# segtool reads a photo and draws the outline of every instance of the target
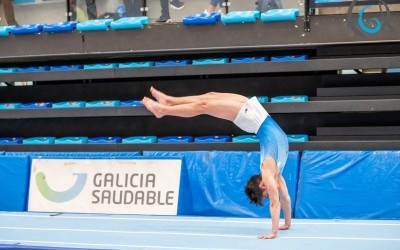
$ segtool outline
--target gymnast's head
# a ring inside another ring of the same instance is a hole
[[[262,182],[262,178],[260,174],[250,177],[250,178],[247,183],[245,188],[245,192],[247,196],[250,201],[250,203],[254,204],[257,206],[263,206],[262,200],[269,197],[267,188],[263,181]]]

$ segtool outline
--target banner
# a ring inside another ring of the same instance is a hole
[[[182,159],[148,159],[110,160],[91,160],[84,159],[80,160],[62,159],[33,159],[31,166],[30,188],[28,206],[28,211],[45,212],[66,212],[89,213],[165,215],[177,215]]]

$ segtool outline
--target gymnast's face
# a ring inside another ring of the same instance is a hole
[[[261,181],[259,185],[259,187],[263,192],[263,196],[264,198],[268,198],[269,196],[269,195],[267,187],[263,181]]]

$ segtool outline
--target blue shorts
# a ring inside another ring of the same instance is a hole
[[[261,165],[262,167],[263,160],[268,157],[272,157],[276,161],[278,168],[278,173],[281,174],[283,170],[288,157],[288,153],[289,149],[287,137],[283,131],[269,115],[264,121],[260,127],[257,133],[257,137],[260,142]]]

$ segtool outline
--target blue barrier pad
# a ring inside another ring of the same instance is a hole
[[[279,62],[296,61],[303,61],[308,59],[308,56],[306,55],[301,55],[297,56],[272,56],[271,58],[271,62]]]
[[[143,101],[137,100],[129,100],[125,101],[121,101],[120,104],[121,107],[130,107],[143,106],[145,105],[141,102]]]
[[[112,144],[121,143],[121,137],[114,137],[110,136],[112,137],[97,137],[89,138],[88,141],[89,144]]]
[[[69,65],[65,66],[52,66],[50,67],[50,71],[67,71],[78,70],[83,69],[83,65]]]
[[[225,24],[232,23],[253,23],[257,20],[256,19],[260,17],[260,12],[258,11],[233,11],[226,14],[223,14],[221,17],[221,22]]]
[[[155,66],[177,66],[188,65],[190,64],[190,60],[178,60],[174,61],[157,61],[155,62]]]
[[[301,160],[297,202],[295,212],[297,218],[351,219],[400,219],[400,205],[399,201],[400,187],[400,183],[399,179],[400,173],[400,151],[304,151]]]
[[[5,138],[0,138],[0,144],[21,144],[24,138],[20,137],[3,137]]]
[[[13,34],[17,35],[28,34],[32,34],[39,33],[41,32],[43,28],[43,24],[30,24],[28,25],[16,26],[10,29],[10,32]]]
[[[47,24],[43,25],[43,31],[48,33],[55,32],[53,33],[60,32],[71,32],[75,29],[78,22],[76,21],[71,21],[67,22],[60,22],[51,24]]]
[[[115,107],[120,106],[120,101],[118,100],[105,100],[103,101],[96,101],[88,102],[86,103],[86,107]]]
[[[0,26],[0,36],[9,36],[10,33],[12,28],[16,27],[14,26]]]
[[[231,141],[231,137],[226,135],[213,135],[211,136],[206,136],[196,137],[194,141],[196,143],[222,143]]]
[[[17,68],[0,68],[0,74],[13,73],[17,72]]]
[[[400,73],[400,68],[388,68],[387,71],[387,73]]]
[[[157,141],[157,137],[155,136],[135,136],[131,137],[123,138],[122,141],[123,144],[139,144],[156,143]]]
[[[110,24],[111,29],[115,30],[126,29],[142,29],[144,26],[145,25],[149,24],[149,20],[147,16],[142,16],[140,17],[127,17],[119,19],[115,21],[112,21]]]
[[[84,70],[88,70],[103,69],[109,69],[118,68],[118,64],[116,63],[112,63],[108,64],[85,64],[83,67]]]
[[[52,104],[52,108],[81,108],[86,106],[86,102],[82,101],[73,101],[71,102],[62,102],[54,103]]]
[[[259,140],[256,135],[243,135],[239,136],[236,136],[232,138],[232,142],[235,143],[259,143]]]
[[[23,144],[54,144],[55,142],[55,137],[33,137],[31,138],[27,138],[23,140]]]
[[[39,67],[23,67],[17,68],[17,72],[40,72],[49,71],[50,69],[50,67],[48,66],[41,66]]]
[[[242,57],[238,58],[231,58],[231,63],[253,63],[264,62],[268,60],[268,58],[266,57]]]
[[[17,109],[21,107],[21,104],[19,103],[1,103],[0,105],[0,109]]]
[[[267,103],[268,101],[268,96],[256,96],[256,97],[260,103]]]
[[[182,23],[185,25],[197,25],[214,24],[221,19],[221,13],[206,13],[202,14],[195,14],[185,17],[182,18]]]
[[[79,31],[90,31],[103,30],[107,30],[113,20],[114,19],[99,19],[95,20],[90,20],[82,23],[78,23],[75,28]]]
[[[164,137],[158,138],[158,143],[186,143],[193,142],[193,137],[191,136],[168,136]]]
[[[86,144],[88,141],[88,137],[64,137],[62,138],[58,138],[55,140],[55,144]]]
[[[149,67],[154,66],[154,62],[150,61],[146,61],[148,62],[135,62],[123,63],[119,63],[119,68],[134,68]]]
[[[265,22],[282,21],[293,21],[297,19],[297,16],[299,16],[299,9],[295,8],[291,8],[293,9],[273,9],[269,10],[264,13],[261,14],[261,21]]]
[[[52,107],[52,103],[48,102],[44,102],[42,103],[25,103],[21,104],[21,107],[19,108],[28,109],[39,109],[50,108]]]
[[[269,208],[269,200],[265,198],[263,207],[251,205],[244,192],[244,188],[249,178],[253,175],[260,174],[260,152],[226,151],[194,151],[178,152],[162,151],[158,152],[144,151],[143,156],[184,156],[189,179],[192,197],[195,197],[190,215],[208,216],[262,217],[270,217]],[[289,157],[286,165],[283,171],[283,175],[286,181],[293,208],[296,197],[296,187],[298,178],[299,152],[294,151],[289,153]]]
[[[229,63],[229,59],[227,58],[220,58],[218,59],[197,59],[192,61],[192,64],[195,65],[200,65],[217,64],[224,64]]]
[[[37,158],[58,159],[62,159],[66,158],[71,159],[128,159],[142,155],[140,152],[6,152],[5,154],[8,156],[28,156],[32,158]]]
[[[298,95],[300,96],[279,96],[271,98],[271,102],[273,103],[290,102],[307,102],[308,100],[308,96]]]
[[[28,156],[0,156],[0,198],[1,196],[0,209],[2,211],[26,211],[29,185],[30,166],[30,162]]]
[[[302,134],[288,134],[287,136],[288,142],[307,142],[308,140],[308,135]]]

